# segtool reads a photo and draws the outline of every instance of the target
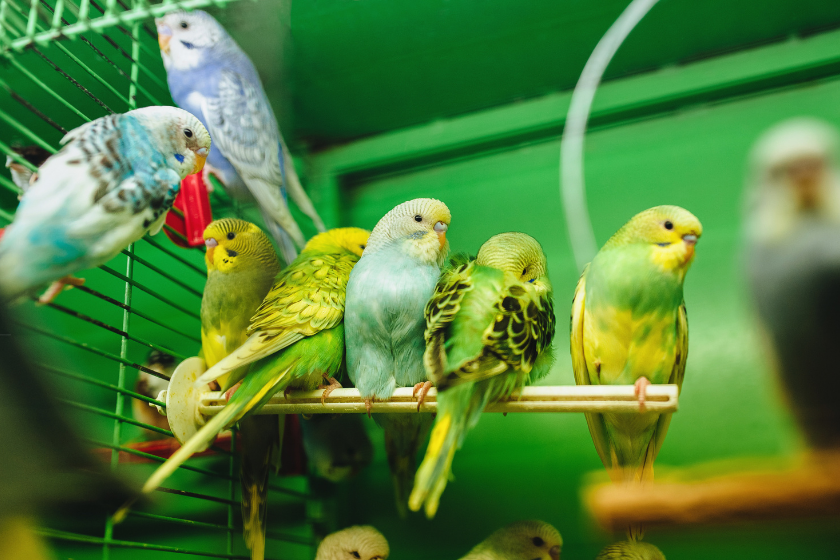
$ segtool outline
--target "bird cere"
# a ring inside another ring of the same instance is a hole
[[[500,519],[492,488],[474,497],[468,485],[513,485],[530,465],[505,449],[505,435],[539,431],[547,438],[539,447],[545,462],[560,465],[567,457],[548,440],[557,430],[547,414],[518,414],[516,421],[485,413],[582,411],[586,423],[562,425],[586,441],[587,458],[608,487],[646,494],[658,483],[653,471],[683,392],[689,353],[689,309],[693,309],[688,272],[702,251],[703,224],[688,208],[695,199],[677,193],[613,214],[592,212],[602,246],[582,271],[575,268],[559,219],[547,225],[540,214],[511,226],[500,203],[482,203],[483,217],[461,197],[393,190],[364,192],[376,212],[353,212],[349,186],[334,180],[336,193],[306,192],[256,66],[219,21],[204,11],[178,9],[153,20],[172,106],[152,105],[94,119],[67,132],[56,147],[44,142],[3,148],[17,208],[0,242],[0,316],[35,304],[69,312],[63,301],[84,292],[98,295],[78,274],[100,267],[167,305],[173,302],[107,264],[121,254],[160,273],[200,297],[194,329],[140,312],[128,294],[124,303],[100,294],[123,312],[123,329],[90,319],[122,337],[122,348],[99,354],[120,362],[120,385],[92,380],[133,401],[112,416],[141,428],[143,443],[173,435],[181,446],[156,455],[116,444],[106,450],[114,466],[130,453],[157,461],[136,493],[119,492],[120,507],[111,508],[105,545],[120,544],[112,529],[133,514],[167,519],[148,496],[167,486],[198,453],[231,454],[229,497],[210,497],[236,506],[242,521],[200,522],[229,531],[227,557],[236,558],[234,539],[252,560],[271,558],[270,544],[295,518],[329,520],[310,538],[315,560],[388,560],[393,545],[365,516],[341,511],[353,523],[336,523],[327,496],[371,500],[390,523],[453,522],[461,502],[485,500],[492,527],[458,552],[463,560],[560,560],[564,542],[558,529],[545,521]],[[757,138],[749,155],[740,237],[742,274],[764,355],[775,373],[786,405],[812,456],[839,464],[840,435],[839,378],[833,357],[840,326],[840,134],[830,124],[810,117],[776,123]],[[168,258],[199,271],[204,287],[193,286],[132,251],[135,243],[163,230],[184,178],[212,185],[211,176],[224,189],[198,249],[153,242]],[[590,550],[597,560],[665,560],[664,552],[644,539],[657,525],[630,521]],[[298,453],[310,497],[324,499],[305,511],[283,510],[269,500],[269,489]],[[128,330],[135,316],[192,340],[188,354]],[[387,487],[387,500],[354,492],[360,479]],[[695,208],[708,224],[711,244],[722,238],[720,221]],[[499,445],[485,457],[469,443],[483,440]],[[146,357],[131,358],[129,344],[141,346]],[[126,367],[138,370],[137,378],[124,379]],[[709,344],[700,336],[692,351]]]

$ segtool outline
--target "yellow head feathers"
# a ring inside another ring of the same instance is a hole
[[[636,215],[614,234],[604,247],[606,249],[629,245],[640,244],[650,245],[654,251],[654,259],[667,269],[686,268],[693,260],[695,246],[702,234],[702,225],[694,215],[681,207],[664,205],[651,208]]]
[[[559,560],[562,543],[562,538],[559,532],[550,524],[536,520],[514,522],[494,532],[484,541],[478,545],[466,556],[461,560],[470,560],[490,557],[511,560],[530,560],[534,559]]]
[[[541,246],[537,240],[526,234],[518,232],[500,233],[492,237],[481,246],[476,261],[478,265],[496,268],[512,274],[523,282],[532,282],[547,275],[547,265],[546,258]]]
[[[398,205],[380,219],[370,236],[367,251],[374,252],[390,242],[397,240],[411,240],[410,252],[416,257],[425,261],[443,263],[449,250],[449,246],[446,236],[451,219],[451,215],[447,206],[439,200],[427,198],[418,198]]]
[[[336,247],[344,249],[361,257],[362,253],[367,247],[370,232],[360,228],[348,227],[346,228],[335,228],[318,234],[311,238],[304,248],[303,252],[312,251],[321,251],[325,252],[334,251]]]
[[[328,535],[321,543],[316,553],[316,560],[387,560],[390,552],[387,540],[378,530],[371,526],[354,526]]]
[[[248,266],[258,266],[274,268],[279,272],[280,265],[271,242],[261,229],[252,223],[237,219],[225,218],[211,222],[204,231],[205,244],[207,248],[205,259],[209,273],[213,271],[228,272],[241,269]]]

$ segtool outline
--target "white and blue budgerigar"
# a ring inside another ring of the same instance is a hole
[[[66,284],[78,285],[84,281],[70,276],[80,270],[102,265],[148,232],[156,233],[162,228],[166,213],[171,208],[183,178],[202,169],[211,145],[209,133],[194,115],[174,107],[149,107],[124,113],[106,116],[71,130],[61,141],[63,148],[39,167],[38,177],[24,195],[11,224],[0,241],[0,291],[4,299],[14,299],[48,282],[58,281],[41,297],[43,302],[50,302]]]
[[[245,53],[214,18],[205,12],[197,11],[176,11],[156,20],[159,41],[171,95],[177,105],[198,116],[212,134],[213,144],[205,172],[216,176],[231,195],[239,199],[253,197],[258,203],[267,227],[277,242],[281,253],[287,263],[291,262],[306,242],[287,205],[286,192],[303,212],[309,216],[319,231],[324,231],[324,226],[302,186],[255,67]]]

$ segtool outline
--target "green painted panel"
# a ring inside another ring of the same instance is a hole
[[[704,236],[685,286],[690,325],[690,352],[681,402],[657,464],[660,469],[737,456],[786,456],[801,450],[801,441],[775,389],[765,356],[761,352],[756,328],[741,278],[739,254],[740,204],[746,157],[752,142],[764,129],[781,119],[802,114],[822,117],[840,127],[840,80],[594,132],[588,136],[586,157],[589,204],[600,243],[633,214],[656,204],[679,204],[693,211],[704,223]],[[455,481],[448,486],[435,521],[395,519],[381,432],[371,422],[371,433],[378,444],[375,463],[347,493],[355,506],[352,521],[376,524],[391,540],[393,555],[402,559],[455,558],[498,526],[518,519],[539,517],[555,524],[565,537],[564,558],[592,558],[606,541],[581,514],[579,492],[587,473],[602,471],[582,414],[487,415],[469,437],[454,462]],[[557,364],[545,384],[573,384],[566,317],[578,275],[571,256],[558,191],[559,142],[554,140],[455,162],[357,185],[345,193],[345,222],[370,228],[394,204],[423,195],[445,200],[453,214],[449,237],[453,250],[476,251],[481,242],[499,231],[520,230],[536,236],[547,251],[558,313]],[[778,524],[706,531],[650,531],[647,539],[659,545],[670,559],[741,559],[835,558],[840,541],[837,522],[798,525]]]

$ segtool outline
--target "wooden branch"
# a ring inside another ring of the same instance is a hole
[[[621,531],[631,524],[646,526],[697,526],[821,516],[840,516],[840,451],[810,456],[801,466],[773,472],[765,471],[731,473],[691,482],[656,482],[643,485],[625,485],[601,484],[584,491],[584,500],[587,508],[601,526],[610,531]]]

